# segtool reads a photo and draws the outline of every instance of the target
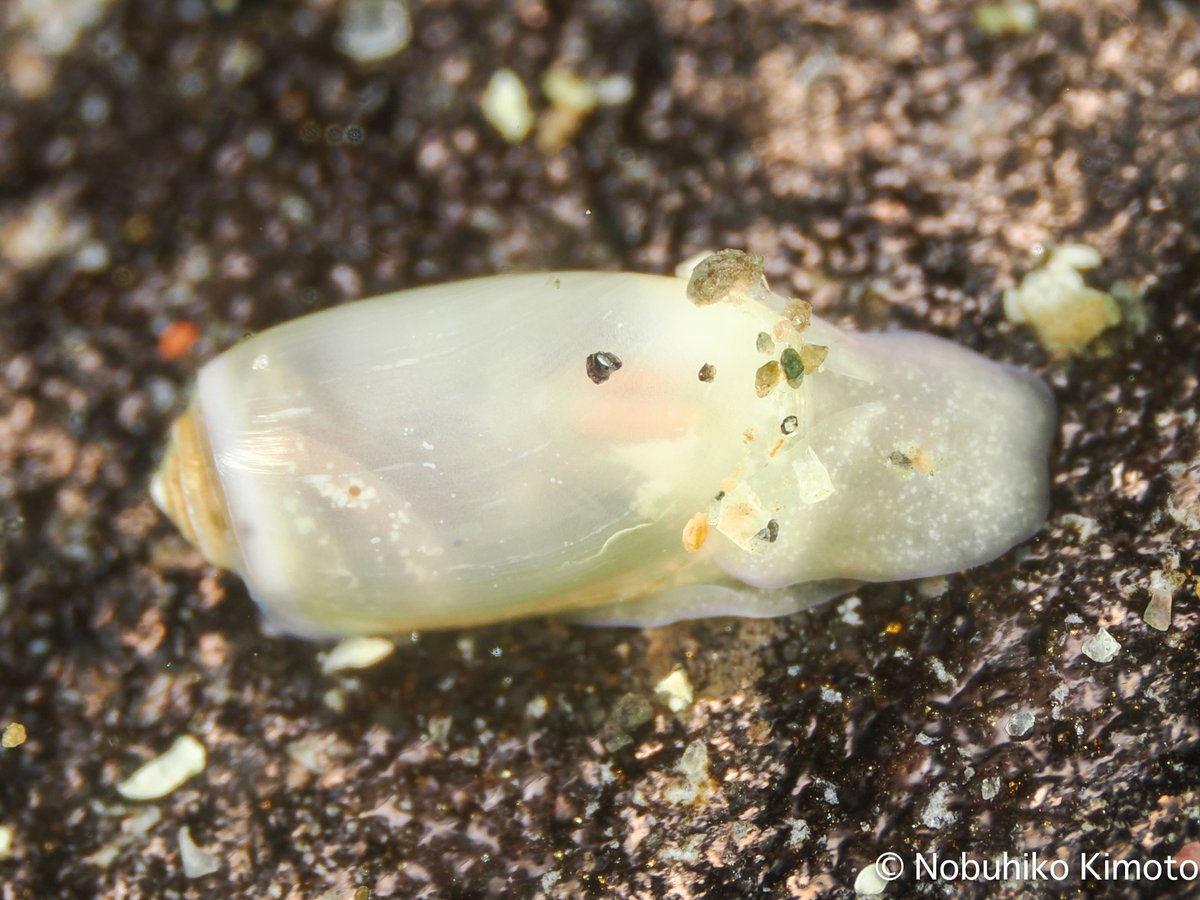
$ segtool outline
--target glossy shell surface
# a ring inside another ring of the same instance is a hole
[[[991,559],[1034,532],[1044,520],[1053,405],[1039,380],[939,339],[913,334],[851,335],[818,320],[803,321],[764,286],[724,302],[695,305],[682,278],[612,273],[568,272],[492,277],[386,295],[307,316],[247,339],[206,364],[154,487],[155,498],[195,541],[193,519],[209,529],[207,556],[239,572],[270,619],[287,631],[313,636],[462,626],[529,615],[571,613],[601,621],[643,624],[697,615],[782,613],[865,580],[892,580],[950,572]],[[179,428],[203,436],[184,446]]]

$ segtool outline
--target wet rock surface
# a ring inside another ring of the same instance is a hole
[[[908,864],[892,894],[986,892],[966,883],[915,881],[914,854],[983,858],[1034,853],[1071,864],[1066,881],[992,884],[988,895],[1074,888],[1084,852],[1139,860],[1200,859],[1200,729],[1196,550],[1200,527],[1200,251],[1200,27],[1189,4],[1048,2],[1031,32],[990,33],[964,4],[717,3],[441,4],[298,3],[60,1],[8,6],[0,56],[0,726],[20,722],[0,752],[0,883],[5,896],[851,896],[857,874],[887,850]],[[541,620],[469,632],[415,635],[373,668],[322,673],[314,644],[264,636],[240,581],[209,569],[152,507],[145,486],[196,368],[247,332],[368,293],[505,270],[608,268],[663,272],[697,251],[722,246],[763,255],[771,282],[846,326],[927,330],[1042,373],[1055,388],[1061,419],[1050,522],[1036,538],[989,565],[928,583],[863,587],[855,596],[781,620],[695,622],[645,631],[586,629]],[[1036,264],[1034,245],[1091,244],[1105,261],[1088,279],[1103,289],[1122,279],[1141,297],[1122,326],[1080,358],[1051,360],[1028,329],[1004,321],[1000,296]],[[204,744],[204,769],[153,802],[126,800],[116,786],[185,734]],[[526,139],[510,144],[480,110],[479,97],[501,67],[520,77],[537,121]],[[546,100],[537,85],[556,66],[592,86],[599,101]],[[1183,884],[1098,880],[1092,893],[1183,895]]]

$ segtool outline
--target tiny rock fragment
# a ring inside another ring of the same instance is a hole
[[[1063,526],[1073,528],[1078,536],[1079,543],[1085,543],[1100,530],[1099,523],[1093,518],[1076,514],[1064,514],[1059,520]]]
[[[777,360],[771,360],[757,370],[755,376],[755,390],[758,397],[765,398],[783,380],[783,368]]]
[[[179,851],[185,877],[189,879],[200,878],[213,873],[220,869],[217,857],[201,849],[194,841],[187,826],[182,826],[178,832]]]
[[[201,337],[199,328],[190,321],[176,321],[168,325],[160,335],[157,346],[157,351],[160,358],[166,361],[174,361],[186,355]]]
[[[634,693],[627,693],[618,699],[609,716],[609,723],[612,727],[626,732],[635,730],[653,719],[654,713],[653,707],[645,697]]]
[[[783,313],[785,320],[797,331],[802,331],[808,328],[811,322],[813,312],[811,303],[803,300],[793,300],[785,306]]]
[[[811,505],[822,502],[834,494],[835,487],[827,469],[813,449],[808,446],[805,453],[793,462],[793,469],[797,482],[796,497],[802,504]]]
[[[705,363],[700,367],[698,374],[698,378],[701,382],[710,383],[714,381],[716,372],[714,364]]]
[[[592,87],[597,104],[604,106],[617,106],[628,102],[633,98],[635,91],[635,85],[632,78],[622,73],[603,77],[593,82]]]
[[[390,655],[395,649],[394,642],[380,637],[356,637],[342,640],[327,653],[318,655],[324,675],[347,669],[364,669],[375,665]]]
[[[704,306],[730,299],[737,299],[738,294],[751,292],[754,287],[766,284],[763,272],[764,258],[734,249],[725,249],[710,255],[696,265],[691,274],[687,287],[687,296],[695,305]]]
[[[980,31],[989,36],[1026,36],[1034,32],[1039,22],[1039,10],[1036,3],[1019,0],[1007,0],[1007,2],[991,3],[985,4],[977,8],[975,14],[975,22]]]
[[[800,355],[793,347],[787,347],[780,356],[780,364],[788,384],[791,388],[798,388],[802,382],[805,372]]]
[[[770,334],[766,332],[759,332],[756,341],[756,349],[762,353],[774,353],[776,347],[774,340]]]
[[[689,552],[698,552],[706,541],[709,530],[708,517],[702,513],[696,513],[685,524],[682,535],[683,547]]]
[[[1114,659],[1120,649],[1120,645],[1105,628],[1101,627],[1097,633],[1084,641],[1081,648],[1084,655],[1099,663],[1106,663]]]
[[[1044,265],[1025,276],[1018,288],[1005,291],[1003,303],[1006,317],[1016,323],[1028,323],[1033,327],[1041,344],[1054,356],[1080,355],[1102,332],[1120,323],[1122,316],[1120,308],[1112,295],[1089,287],[1084,282],[1081,272],[1097,267],[1102,259],[1094,248],[1084,245],[1064,245],[1052,251]]]
[[[828,348],[822,345],[808,344],[803,344],[800,348],[799,353],[800,359],[805,374],[811,374],[817,370],[824,362],[828,355]]]
[[[909,454],[911,465],[914,471],[927,475],[932,474],[934,467],[933,459],[928,452],[920,448],[914,447]]]
[[[655,696],[673,712],[680,712],[692,704],[694,696],[693,688],[685,670],[680,668],[673,671],[655,685]]]
[[[608,380],[612,374],[622,368],[623,362],[617,355],[609,352],[599,351],[589,355],[586,360],[585,365],[587,375],[593,383],[600,384]]]
[[[1022,739],[1028,737],[1033,731],[1036,724],[1036,717],[1031,711],[1019,711],[1012,714],[1005,725],[1005,732],[1014,739]]]
[[[0,861],[3,861],[11,857],[13,848],[14,838],[14,831],[12,826],[8,825],[0,825]]]
[[[770,518],[765,527],[756,534],[756,538],[761,541],[768,543],[775,543],[778,537],[779,531],[778,521]]]
[[[334,39],[335,46],[343,54],[360,62],[370,62],[385,59],[398,53],[409,45],[413,34],[410,16],[404,0],[345,0],[341,4],[341,23]]]
[[[755,536],[766,527],[770,518],[758,497],[745,483],[738,483],[722,493],[716,507],[714,525],[717,531],[724,535],[736,545],[749,552],[756,553],[763,551],[761,547]]]
[[[206,763],[206,751],[204,745],[190,734],[178,737],[166,752],[144,764],[116,786],[121,795],[132,800],[152,800],[164,797],[204,770]]]
[[[1172,599],[1170,595],[1153,594],[1143,613],[1143,620],[1151,627],[1160,631],[1165,631],[1169,629],[1172,621]]]
[[[1151,571],[1149,585],[1150,600],[1143,614],[1144,621],[1151,627],[1161,631],[1167,631],[1171,625],[1173,594],[1185,583],[1186,577],[1178,571],[1159,569]]]
[[[481,99],[481,109],[485,118],[507,142],[515,144],[523,141],[533,127],[534,117],[525,87],[518,75],[510,69],[504,68],[494,73]]]
[[[715,794],[718,787],[709,770],[709,755],[703,740],[695,740],[685,749],[674,770],[684,777],[668,786],[664,792],[665,799],[669,802],[682,805],[690,805],[702,802]]]
[[[598,105],[593,85],[568,70],[553,66],[543,74],[541,82],[542,92],[551,103],[570,109],[581,114],[588,114]]]
[[[676,265],[673,271],[676,277],[690,280],[698,265],[716,252],[710,249],[705,249],[691,255]]]
[[[0,745],[5,749],[12,749],[21,745],[26,741],[27,733],[25,726],[19,722],[13,722],[6,726],[0,738]]]

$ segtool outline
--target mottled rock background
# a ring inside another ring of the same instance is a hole
[[[7,0],[0,50],[0,720],[25,724],[29,739],[0,756],[0,896],[784,896],[851,896],[856,875],[885,850],[910,862],[892,894],[954,895],[972,886],[914,881],[912,854],[1031,854],[1070,861],[1075,886],[1082,851],[1142,860],[1200,855],[1200,686],[1195,556],[1200,524],[1197,358],[1200,353],[1200,32],[1193,4],[1168,0],[1047,0],[1031,33],[984,34],[971,3],[786,0],[407,2],[412,42],[375,63],[343,53],[337,2]],[[853,598],[781,620],[697,622],[647,631],[590,630],[542,620],[464,633],[418,635],[370,671],[321,675],[313,644],[264,637],[241,582],[207,567],[150,504],[145,485],[195,369],[247,332],[369,293],[501,270],[594,267],[664,272],[696,251],[728,245],[765,255],[773,285],[811,298],[823,315],[863,328],[920,328],[1043,373],[1062,407],[1051,520],[1035,539],[989,565],[933,583],[866,587]],[[1035,244],[1089,242],[1107,260],[1091,282],[1144,288],[1142,328],[1128,325],[1082,359],[1050,360],[1028,330],[1003,321],[1000,293],[1034,265]],[[539,116],[550,109],[537,84],[550,67],[630,86],[633,94],[544,139],[508,144],[480,114],[479,96],[501,66],[518,73]],[[123,801],[114,784],[186,732],[208,747],[206,771],[157,803]],[[673,713],[653,686],[678,667],[696,689],[693,704]],[[177,838],[184,825],[218,871],[186,879]],[[1153,577],[1175,601],[1168,632],[1142,622]],[[1183,894],[1183,886],[1100,882],[1094,894]],[[1080,649],[1104,625],[1121,648],[1101,664]],[[1009,882],[988,895],[1046,889],[1045,883]]]

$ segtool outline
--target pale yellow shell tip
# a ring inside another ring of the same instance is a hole
[[[185,537],[212,563],[223,568],[235,569],[237,557],[224,499],[213,464],[198,411],[193,405],[175,421],[161,464],[150,481],[149,492],[156,505],[176,526]]]

